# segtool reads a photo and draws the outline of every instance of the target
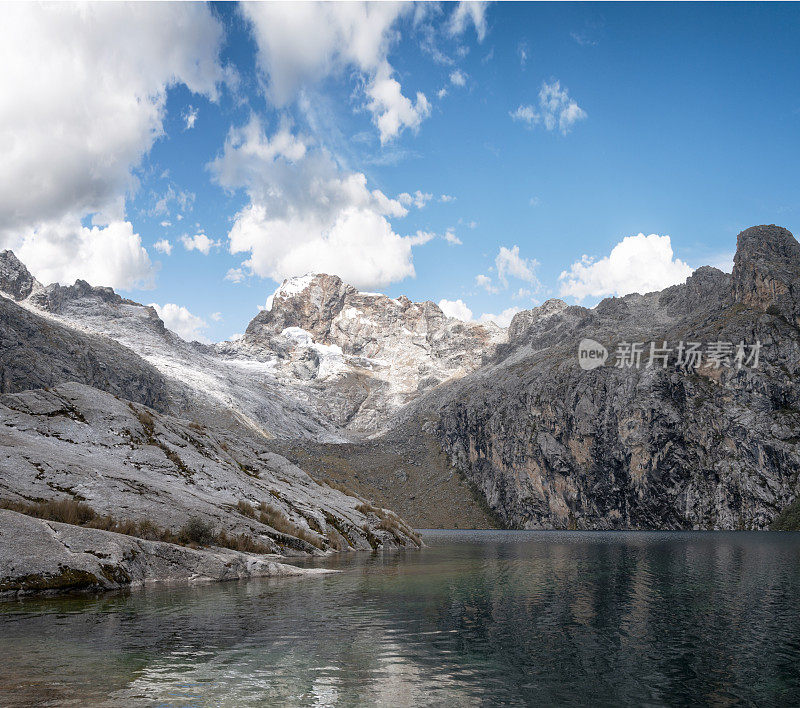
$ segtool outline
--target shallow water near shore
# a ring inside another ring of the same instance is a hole
[[[301,563],[340,570],[338,574],[300,578],[267,579],[196,586],[151,587],[120,594],[0,603],[0,642],[4,651],[0,678],[0,705],[89,705],[228,706],[273,705],[595,705],[800,704],[800,533],[719,533],[423,531],[428,547],[420,551],[345,554]]]

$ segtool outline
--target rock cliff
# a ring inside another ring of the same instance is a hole
[[[380,294],[362,293],[335,276],[320,274],[288,279],[270,299],[269,306],[252,320],[241,340],[223,350],[235,355],[254,357],[268,353],[277,353],[281,370],[305,382],[307,391],[324,417],[342,428],[358,432],[374,432],[380,430],[394,412],[426,391],[447,380],[459,377],[478,368],[482,360],[504,336],[502,330],[493,324],[466,323],[446,316],[434,302],[415,303],[404,297],[393,299]]]
[[[797,496],[800,465],[800,335],[796,294],[800,281],[800,247],[788,231],[774,226],[760,226],[740,233],[732,276],[708,267],[698,269],[685,283],[660,292],[607,299],[591,310],[554,301],[514,317],[507,340],[487,366],[421,401],[416,407],[438,415],[438,434],[453,464],[483,492],[493,510],[510,526],[532,528],[763,529]],[[677,344],[731,342],[728,365],[715,366],[707,357],[698,368],[678,363]],[[605,365],[591,370],[580,369],[577,345],[587,337],[605,346],[610,355]],[[644,342],[640,367],[615,366],[614,353],[627,343]],[[759,366],[735,365],[736,344],[761,342]],[[646,365],[649,342],[674,347],[666,367]]]

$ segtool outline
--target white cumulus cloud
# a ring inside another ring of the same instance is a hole
[[[367,94],[369,98],[368,107],[373,114],[375,122],[379,130],[381,144],[383,144],[398,136],[403,129],[409,128],[416,132],[422,121],[430,115],[430,105],[424,93],[418,91],[414,102],[402,94],[401,84],[393,77],[391,67],[385,62],[373,80],[367,88]]]
[[[683,282],[694,270],[683,261],[674,257],[670,237],[653,234],[648,235],[640,234],[626,237],[615,246],[608,256],[595,260],[586,255],[560,274],[560,295],[571,296],[580,301],[587,297],[620,296],[636,292],[644,294]]]
[[[465,86],[467,80],[467,76],[462,70],[456,70],[450,73],[450,81],[453,85],[461,87]]]
[[[309,272],[324,272],[336,274],[355,286],[370,289],[414,276],[412,246],[420,244],[419,238],[402,236],[395,232],[388,219],[407,215],[407,209],[399,200],[389,198],[379,190],[369,190],[365,174],[342,171],[329,153],[282,128],[269,137],[257,119],[253,118],[245,127],[231,130],[221,155],[209,165],[216,181],[228,190],[245,188],[251,202],[238,213],[229,234],[229,249],[232,254],[243,253],[250,254],[241,266],[251,273],[279,281]]]
[[[493,283],[492,278],[488,276],[483,274],[478,274],[475,278],[476,285],[484,289],[491,294],[495,294],[499,292],[499,290]]]
[[[181,241],[185,249],[188,251],[196,250],[205,255],[208,255],[212,247],[220,246],[220,242],[209,238],[206,234],[201,232],[192,236],[184,235],[181,237]]]
[[[446,242],[451,245],[462,245],[463,242],[456,235],[452,229],[448,229],[443,237]]]
[[[404,192],[398,195],[397,200],[402,204],[407,207],[412,205],[419,209],[423,208],[433,197],[433,195],[429,193],[424,193],[420,190],[416,190],[413,195],[406,192]]]
[[[361,76],[365,91],[366,106],[372,113],[383,143],[390,141],[406,128],[416,130],[430,112],[430,106],[424,94],[418,92],[414,101],[405,96],[388,60],[389,49],[399,36],[395,27],[400,18],[414,9],[411,3],[381,3],[353,2],[343,3],[310,2],[306,3],[246,3],[241,6],[241,10],[250,23],[258,49],[258,64],[266,79],[266,89],[271,102],[281,108],[295,101],[303,89],[314,86],[327,77],[355,70]]]
[[[409,237],[409,242],[413,245],[423,245],[431,241],[436,237],[436,233],[418,230],[414,235]]]
[[[499,326],[505,328],[509,326],[513,318],[517,313],[523,311],[518,307],[510,307],[497,314],[493,314],[487,313],[483,314],[478,318],[478,322],[483,323],[493,322]]]
[[[567,89],[562,88],[558,80],[551,83],[543,82],[538,97],[538,108],[531,105],[521,105],[514,111],[510,113],[511,119],[527,123],[530,128],[541,123],[549,132],[558,129],[564,136],[570,131],[575,123],[586,118],[587,114],[574,100],[569,97]]]
[[[16,253],[40,282],[70,284],[80,277],[93,285],[109,286],[117,289],[152,288],[154,284],[152,264],[139,234],[134,232],[132,224],[126,221],[114,221],[104,226],[83,227],[75,217],[67,216],[57,221],[53,221],[20,232],[14,249]]]
[[[198,341],[204,343],[210,343],[209,339],[203,334],[203,330],[207,329],[208,325],[203,319],[191,313],[186,307],[171,303],[167,303],[162,306],[156,303],[151,303],[150,306],[154,308],[164,323],[166,327],[177,334],[186,341]]]
[[[160,3],[146,6],[118,3],[22,3],[5,5],[0,30],[0,65],[4,66],[0,99],[0,246],[26,252],[28,263],[38,264],[50,279],[65,282],[77,276],[125,288],[152,278],[151,267],[138,235],[125,220],[125,197],[136,183],[131,173],[163,131],[167,90],[182,83],[191,91],[215,99],[225,73],[218,60],[224,30],[206,4]],[[81,220],[94,214],[92,230],[82,227]],[[53,253],[65,254],[60,265]]]
[[[185,130],[191,130],[194,126],[196,122],[198,116],[199,110],[191,105],[189,105],[186,110],[182,115],[185,125]]]
[[[438,304],[439,307],[446,316],[456,318],[465,321],[472,321],[473,314],[469,307],[460,299],[454,300],[441,299]]]
[[[162,239],[155,242],[153,246],[155,250],[166,255],[171,255],[172,249],[173,247],[171,243],[168,239]]]
[[[450,18],[448,29],[451,36],[458,36],[464,33],[470,24],[474,26],[479,43],[484,40],[487,30],[486,20],[485,16],[488,3],[476,0],[461,0],[456,7]]]
[[[508,278],[513,277],[532,284],[538,289],[539,283],[534,271],[539,264],[535,259],[527,259],[520,256],[519,246],[515,245],[512,248],[500,247],[498,254],[495,259],[495,266],[497,270],[498,278],[506,288],[508,285]]]

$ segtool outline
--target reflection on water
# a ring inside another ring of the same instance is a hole
[[[3,648],[0,705],[157,705],[161,706],[334,705],[484,705],[488,703],[556,705],[799,704],[800,696],[800,534],[716,533],[444,532],[424,532],[428,548],[420,552],[346,555],[308,562],[340,569],[341,574],[304,579],[259,580],[194,587],[151,588],[120,595],[0,604],[0,640]]]

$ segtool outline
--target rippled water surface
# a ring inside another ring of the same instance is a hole
[[[427,532],[423,534],[429,547],[420,552],[352,554],[312,562],[343,572],[307,579],[258,580],[192,587],[151,588],[122,594],[0,604],[0,705],[216,706],[281,705],[636,705],[800,705],[800,534],[734,533]]]

